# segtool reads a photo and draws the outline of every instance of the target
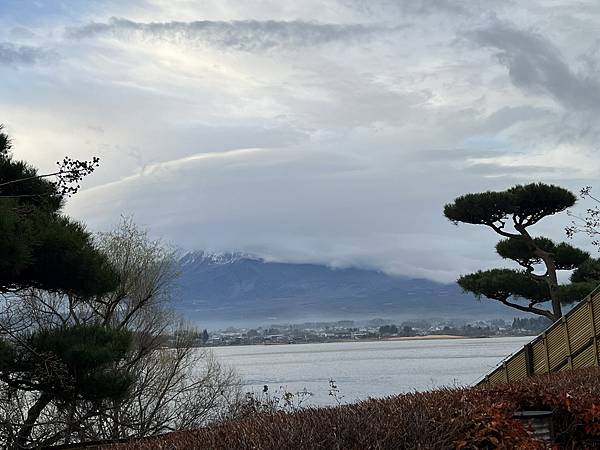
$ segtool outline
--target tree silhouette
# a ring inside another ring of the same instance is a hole
[[[59,171],[41,176],[33,166],[12,157],[10,138],[0,130],[0,296],[4,297],[3,305],[12,303],[15,298],[30,302],[44,302],[44,292],[67,296],[73,309],[87,299],[93,298],[117,288],[118,278],[105,255],[94,246],[91,236],[82,225],[61,213],[65,198],[77,192],[80,180],[95,169],[98,163],[97,157],[88,162],[65,158],[59,165]],[[131,333],[92,323],[83,324],[68,320],[38,328],[31,322],[15,322],[13,312],[8,308],[0,312],[0,382],[12,392],[29,392],[27,398],[30,403],[16,432],[7,444],[9,448],[27,448],[33,428],[49,402],[71,400],[97,402],[120,397],[127,391],[130,381],[129,377],[114,366],[128,351],[131,340]]]
[[[561,304],[578,301],[593,289],[597,283],[586,268],[590,260],[590,254],[566,243],[556,243],[545,237],[533,237],[529,229],[544,218],[561,212],[572,206],[576,200],[575,195],[561,187],[539,183],[518,185],[504,191],[472,193],[461,196],[444,206],[444,215],[456,225],[460,222],[487,226],[503,238],[496,246],[496,251],[502,258],[513,261],[521,266],[521,270],[509,269],[484,270],[462,276],[456,281],[463,289],[479,298],[484,297],[496,300],[515,309],[540,315],[556,320],[562,316]],[[574,270],[569,284],[559,286],[557,272],[563,270]],[[550,302],[550,309],[542,308],[545,302]],[[518,300],[527,300],[526,305]]]

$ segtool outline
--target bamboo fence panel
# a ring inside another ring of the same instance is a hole
[[[593,366],[599,366],[600,354],[599,342],[600,332],[600,285],[559,320],[554,323],[543,333],[534,339],[520,350],[509,357],[483,379],[478,385],[492,385],[520,380],[533,375]]]

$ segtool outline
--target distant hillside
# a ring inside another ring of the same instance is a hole
[[[492,318],[497,317],[510,318],[519,314],[491,301],[478,302],[471,296],[463,294],[456,285],[436,283],[430,280],[391,276],[378,271],[355,268],[336,269],[321,265],[266,262],[252,256],[232,253],[215,255],[201,252],[188,253],[182,258],[177,307],[189,319],[208,325],[248,325],[316,320],[365,319],[380,317],[400,320],[416,318]]]

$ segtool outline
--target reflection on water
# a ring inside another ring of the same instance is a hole
[[[474,339],[355,342],[315,344],[235,346],[214,348],[214,352],[222,362],[235,367],[243,378],[248,390],[260,391],[265,383],[273,391],[281,386],[292,392],[306,389],[314,394],[310,402],[321,405],[331,404],[333,400],[329,395],[329,379],[335,379],[345,403],[370,397],[379,397],[418,390],[425,390],[443,386],[471,385],[492,369],[503,359],[531,340],[530,336]]]

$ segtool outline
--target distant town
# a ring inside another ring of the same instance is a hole
[[[210,347],[215,346],[289,344],[316,343],[370,340],[417,339],[442,337],[471,338],[513,336],[527,336],[539,334],[551,324],[547,318],[516,318],[511,321],[501,319],[481,320],[452,319],[448,320],[414,320],[397,323],[383,319],[374,319],[363,322],[351,320],[343,320],[332,322],[308,322],[296,324],[284,324],[253,328],[241,328],[229,327],[225,329],[212,331],[205,330],[180,332],[174,336],[169,337],[169,345],[182,337],[192,341],[194,345]]]

